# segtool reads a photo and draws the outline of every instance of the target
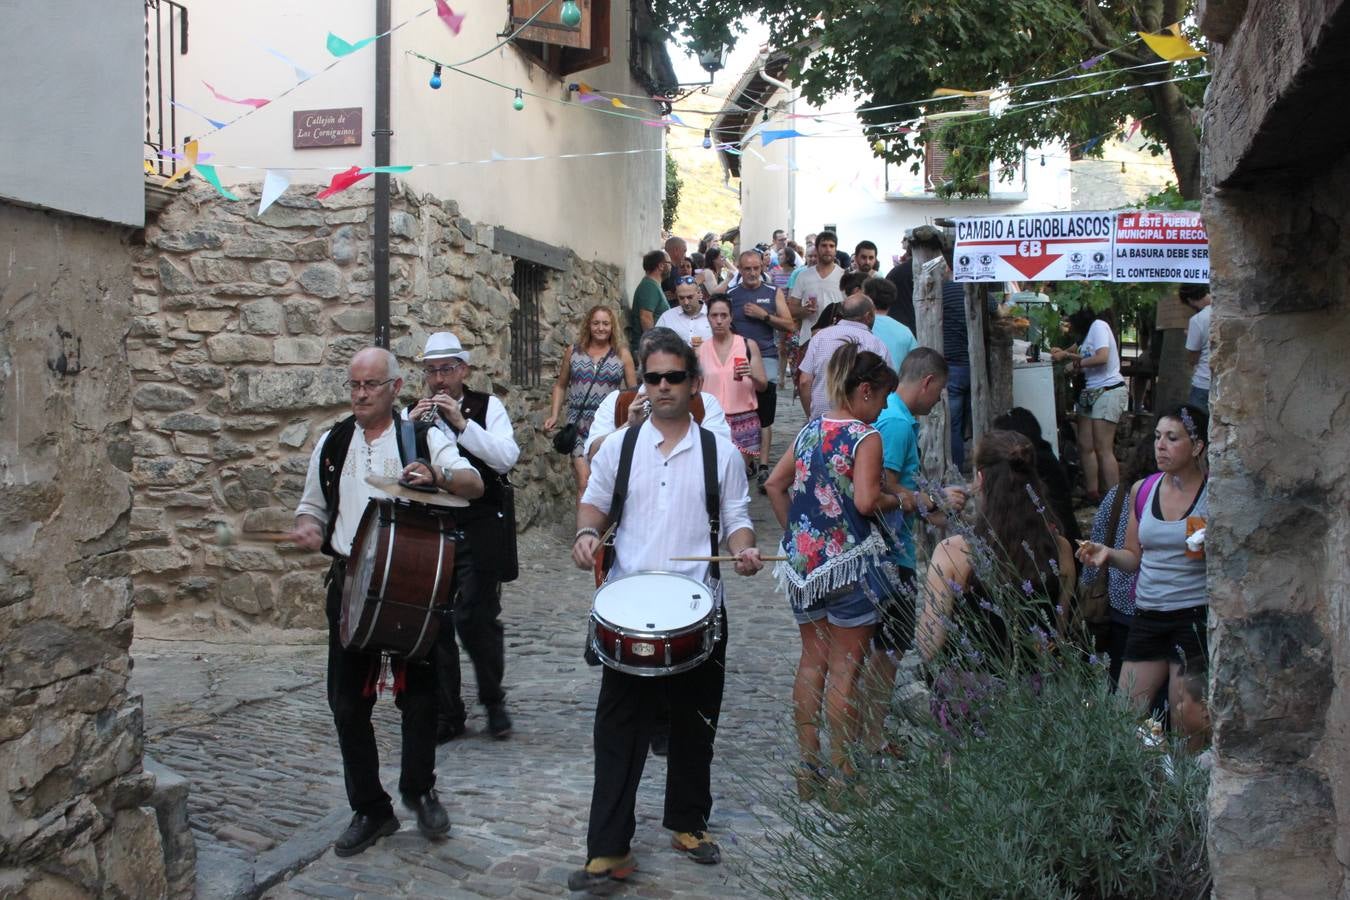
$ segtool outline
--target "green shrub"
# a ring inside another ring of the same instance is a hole
[[[824,804],[785,799],[779,810],[788,827],[771,830],[761,889],[773,896],[852,900],[863,898],[1186,898],[1207,896],[1210,880],[1205,846],[1207,771],[1177,743],[1154,739],[1120,695],[1109,693],[1104,661],[1078,648],[1089,644],[1085,636],[1055,632],[1066,610],[1047,601],[1042,590],[1015,572],[1009,553],[1033,553],[1024,541],[1020,549],[991,547],[972,530],[965,530],[982,593],[957,598],[938,657],[919,670],[933,690],[917,703],[892,703],[888,743],[905,751],[885,764],[862,758],[852,783],[830,782]],[[1051,585],[1059,569],[1053,560],[1036,565],[1040,585]]]

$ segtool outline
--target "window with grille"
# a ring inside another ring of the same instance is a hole
[[[547,273],[544,267],[517,258],[514,264],[512,289],[519,301],[519,306],[513,313],[511,323],[511,375],[513,383],[525,387],[538,387],[541,382],[540,319],[540,303],[547,281]]]

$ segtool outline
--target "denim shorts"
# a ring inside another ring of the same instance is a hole
[[[856,627],[876,624],[880,618],[874,602],[860,584],[803,612],[793,611],[794,619],[799,626],[824,620],[837,627]]]

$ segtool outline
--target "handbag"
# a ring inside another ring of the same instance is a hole
[[[569,415],[569,421],[558,430],[553,437],[552,441],[555,451],[563,455],[570,455],[574,452],[578,438],[578,427],[574,419]],[[594,379],[586,392],[580,405],[579,409],[584,409],[594,389],[596,383]],[[612,347],[595,367],[598,375],[599,369],[613,354]]]
[[[1095,579],[1080,593],[1077,609],[1077,618],[1080,624],[1095,635],[1102,631],[1109,625],[1110,617],[1109,588],[1109,573],[1110,567],[1109,562],[1099,568]],[[1108,541],[1114,541],[1123,510],[1125,498],[1129,492],[1123,484],[1116,488],[1105,535]]]
[[[578,435],[578,429],[574,422],[569,421],[556,432],[552,439],[553,446],[556,452],[563,455],[569,455],[574,451]]]

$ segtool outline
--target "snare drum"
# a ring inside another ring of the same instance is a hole
[[[666,676],[680,673],[698,666],[709,658],[720,635],[718,605],[710,588],[702,582],[683,575],[660,572],[639,572],[611,580],[600,587],[595,596],[589,624],[590,646],[605,665],[625,673],[640,676]]]

